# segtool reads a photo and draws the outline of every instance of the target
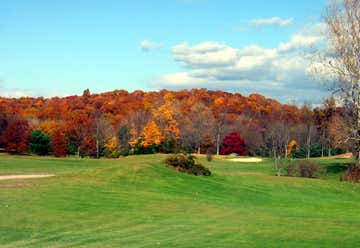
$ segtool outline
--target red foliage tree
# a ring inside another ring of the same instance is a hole
[[[24,119],[15,118],[15,119],[9,121],[7,127],[4,132],[2,140],[3,141],[5,150],[9,152],[19,153],[23,153],[28,151],[28,147],[30,139],[30,131],[29,127],[28,122]]]
[[[236,132],[232,132],[223,139],[221,146],[221,154],[223,155],[227,155],[233,153],[235,153],[239,155],[246,155],[246,146],[244,141]]]
[[[80,146],[80,153],[83,157],[84,156],[96,157],[97,153],[96,143],[96,139],[93,137],[87,136],[83,141]]]
[[[52,154],[56,157],[65,157],[67,153],[66,148],[67,144],[66,143],[66,139],[64,133],[62,132],[59,129],[55,131],[54,132],[51,136],[51,140]]]

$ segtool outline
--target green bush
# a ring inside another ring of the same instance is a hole
[[[120,156],[120,152],[119,151],[115,151],[111,153],[111,158],[119,158]]]
[[[195,156],[182,154],[173,154],[175,155],[171,155],[164,161],[167,165],[172,167],[179,171],[189,173],[187,174],[200,175],[208,176],[212,174],[211,173],[210,170],[195,161]]]
[[[316,178],[318,178],[322,172],[322,166],[316,162],[304,160],[302,160],[289,164],[287,168],[287,174],[288,176],[297,177]]]

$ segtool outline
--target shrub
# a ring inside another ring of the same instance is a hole
[[[187,173],[192,174],[198,176],[196,175],[210,176],[211,174],[210,170],[202,165],[200,164],[196,163],[186,171]]]
[[[165,161],[166,164],[178,170],[178,171],[185,172],[189,174],[198,175],[202,175],[207,176],[211,175],[211,171],[199,163],[196,163],[195,158],[195,156],[182,154],[173,154],[175,155],[170,155]]]
[[[299,172],[297,163],[292,163],[288,165],[287,170],[287,174],[288,176],[295,177],[299,175]]]
[[[317,163],[309,161],[301,161],[300,163],[299,161],[299,166],[300,176],[303,177],[314,178],[318,177],[321,171],[321,165]]]
[[[287,175],[295,177],[294,176],[310,178],[315,178],[319,177],[322,171],[322,166],[319,164],[311,161],[301,160],[303,161],[298,161],[290,164],[287,168]]]
[[[340,180],[340,181],[344,181],[356,183],[360,183],[360,167],[355,165],[350,165],[347,171],[341,175]]]

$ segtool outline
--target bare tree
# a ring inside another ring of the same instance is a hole
[[[313,121],[313,111],[312,111],[310,106],[306,104],[305,103],[302,109],[302,121],[304,124],[304,128],[306,140],[305,145],[306,143],[306,157],[309,159],[311,155],[311,151],[312,139],[314,135],[314,129],[315,129]]]
[[[324,19],[328,32],[328,37],[329,45],[327,50],[323,52],[323,57],[327,58],[324,64],[325,68],[336,77],[336,87],[335,91],[342,99],[345,107],[350,112],[352,117],[348,127],[344,131],[348,129],[348,132],[344,141],[345,142],[351,141],[354,147],[358,160],[360,159],[360,0],[333,0],[327,7]]]
[[[195,103],[191,108],[189,115],[183,118],[181,126],[182,131],[181,134],[181,139],[183,143],[187,144],[191,144],[200,155],[202,147],[208,143],[209,139],[212,135],[214,128],[214,119],[213,115],[211,111],[208,107],[201,103]]]

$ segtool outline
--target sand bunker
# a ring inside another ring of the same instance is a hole
[[[45,178],[55,176],[54,174],[29,174],[27,175],[5,175],[1,176],[0,174],[0,180],[9,180],[26,179],[41,178]]]
[[[229,161],[238,162],[262,162],[263,160],[264,159],[253,157],[246,157],[244,158],[236,158],[228,159]]]

